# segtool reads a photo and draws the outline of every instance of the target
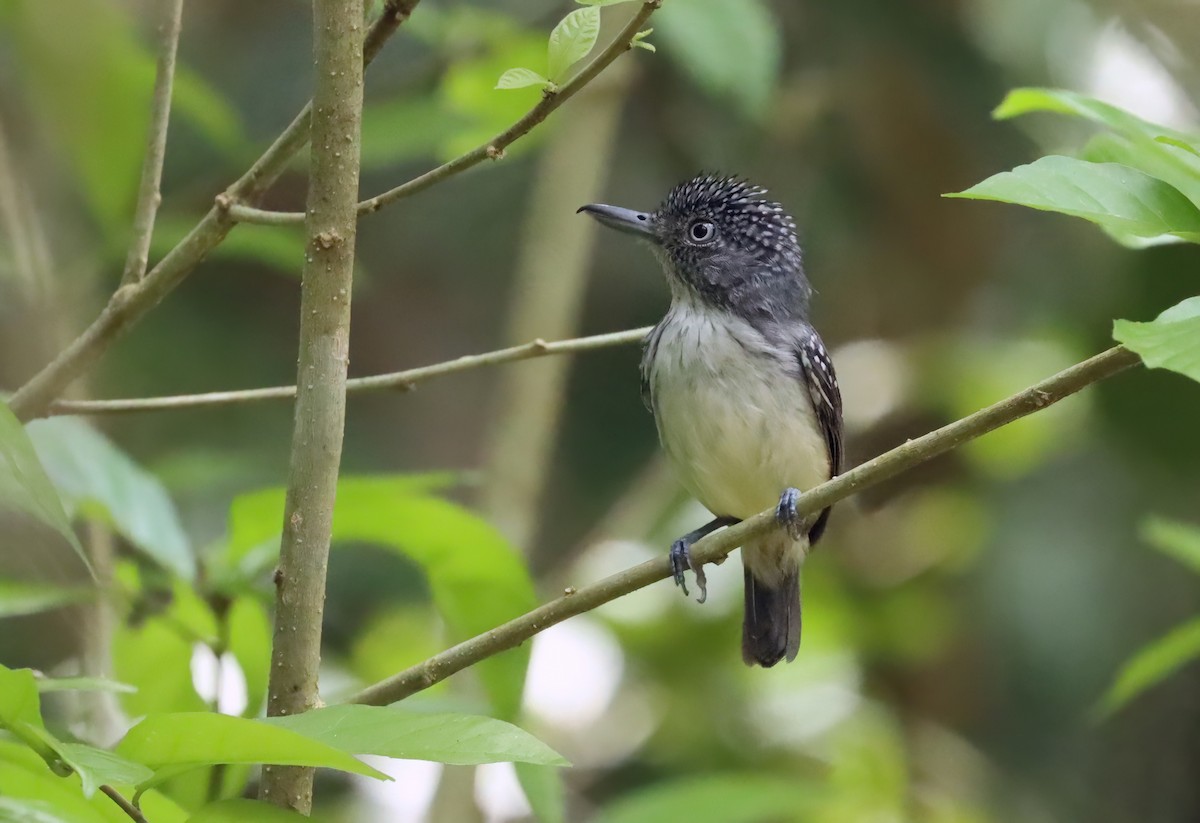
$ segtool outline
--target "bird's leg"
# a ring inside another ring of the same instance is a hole
[[[809,518],[801,518],[797,511],[797,504],[801,494],[800,490],[793,487],[787,487],[782,493],[776,511],[776,519],[779,524],[786,529],[789,535],[795,540],[799,540],[807,536],[810,527]]]
[[[706,598],[706,577],[701,564],[692,564],[690,549],[693,544],[717,529],[740,522],[738,518],[721,516],[674,541],[669,553],[673,576],[676,584],[681,587],[685,596],[688,592],[684,575],[687,569],[691,568],[696,578],[696,582],[699,593],[698,602],[703,603]]]

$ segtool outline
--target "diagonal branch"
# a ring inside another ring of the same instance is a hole
[[[1118,345],[1002,401],[916,439],[907,442],[803,494],[796,505],[800,517],[813,515],[826,507],[992,431],[1041,410],[1090,385],[1114,375],[1140,362],[1136,354]],[[549,627],[671,576],[670,563],[665,555],[566,594],[488,632],[468,640],[372,686],[351,697],[348,702],[376,705],[390,704],[425,689],[486,658],[519,645]],[[774,507],[697,542],[691,549],[692,560],[699,564],[721,561],[738,546],[777,527]]]
[[[346,390],[350,394],[384,390],[409,391],[421,382],[446,375],[488,366],[552,355],[569,354],[641,342],[652,328],[644,327],[630,330],[552,342],[536,339],[528,343],[485,353],[463,356],[452,360],[402,371],[350,379],[346,382]],[[296,398],[296,385],[145,398],[102,400],[64,400],[52,402],[47,415],[104,415],[137,412],[208,408],[273,400],[286,400]]]
[[[74,341],[12,396],[9,405],[18,418],[24,421],[43,414],[51,401],[60,396],[65,388],[95,363],[108,347],[185,279],[213,248],[221,243],[236,223],[229,215],[231,204],[258,197],[281,175],[290,159],[308,142],[311,101],[245,174],[224,193],[217,196],[215,204],[197,224],[140,282],[120,287],[92,324]],[[364,65],[369,63],[412,12],[420,0],[386,0],[382,13],[369,29],[363,44]]]
[[[133,234],[121,281],[122,285],[137,282],[145,275],[157,211],[161,201],[160,189],[167,137],[177,50],[181,29],[183,0],[164,0],[163,20],[160,24],[160,41],[147,142],[134,218]]]
[[[508,129],[476,148],[397,187],[359,203],[357,209],[359,216],[373,213],[387,205],[425,190],[446,179],[471,168],[488,159],[500,159],[507,148],[542,122],[556,109],[582,89],[622,54],[631,49],[635,37],[655,11],[661,6],[662,0],[644,0],[638,11],[607,46],[571,80],[556,90],[547,90],[540,101]],[[304,219],[304,213],[267,211],[234,204],[230,210],[231,217],[237,221],[272,225],[301,224]]]

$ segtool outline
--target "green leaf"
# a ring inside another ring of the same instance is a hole
[[[758,118],[765,116],[778,81],[782,59],[782,30],[769,6],[760,0],[688,0],[684,2],[668,2],[655,16],[656,25],[667,56],[678,64],[703,91],[732,102],[743,114]]]
[[[14,798],[0,797],[0,823],[73,823],[69,819],[60,815],[53,805],[45,801],[31,800],[19,800]]]
[[[344,752],[285,728],[261,721],[204,712],[185,712],[149,715],[130,730],[116,748],[117,754],[160,771],[168,769],[173,772],[186,768],[217,764],[270,764],[330,768],[385,780],[390,778]]]
[[[523,115],[541,99],[542,91],[535,87],[510,90],[502,95],[495,94],[496,80],[508,69],[514,66],[541,65],[545,59],[547,41],[542,33],[517,31],[489,45],[487,49],[477,54],[475,49],[465,52],[477,55],[465,60],[455,54],[439,85],[438,98],[446,117],[453,125],[438,146],[438,153],[441,158],[448,160],[489,141]],[[536,128],[526,137],[505,150],[510,158],[533,148],[545,137],[546,130]]]
[[[95,589],[80,587],[64,587],[6,579],[0,579],[0,618],[33,614],[85,601],[95,596]]]
[[[600,23],[599,7],[589,6],[571,12],[553,29],[549,37],[547,65],[549,78],[556,82],[561,82],[569,68],[590,53],[598,39]]]
[[[1175,163],[1165,158],[1156,150],[1147,151],[1145,145],[1117,133],[1102,132],[1090,139],[1080,152],[1080,158],[1095,163],[1115,163],[1131,167],[1173,185],[1195,202],[1200,194],[1200,177],[1179,169]],[[1183,243],[1188,241],[1175,235],[1163,234],[1150,237],[1138,236],[1113,227],[1101,225],[1102,229],[1117,242],[1126,247],[1138,250],[1161,245]]]
[[[65,538],[90,570],[86,554],[74,533],[60,497],[42,465],[26,431],[5,403],[0,402],[0,508],[21,512],[34,517],[54,529]]]
[[[1100,225],[1141,237],[1153,237],[1163,234],[1172,234],[1193,242],[1200,242],[1200,210],[1173,186],[1130,167],[1110,163],[1098,164],[1061,156],[1049,156],[992,177],[963,192],[945,195],[949,197],[1007,202],[1083,218]]]
[[[126,786],[137,785],[152,778],[154,773],[143,765],[129,761],[111,752],[83,744],[60,741],[44,729],[36,728],[34,732],[57,756],[80,777],[84,797],[92,797],[101,784],[112,784]]]
[[[1152,139],[1162,136],[1185,137],[1180,133],[1167,127],[1149,122],[1117,107],[1075,92],[1058,89],[1028,87],[1013,89],[993,112],[995,119],[1004,120],[1035,112],[1052,112],[1077,116],[1098,124],[1106,126],[1127,136],[1146,136]]]
[[[0,798],[8,802],[37,804],[40,809],[50,808],[69,823],[120,823],[120,818],[108,815],[97,806],[100,799],[112,809],[117,810],[107,798],[95,798],[90,802],[84,798],[78,785],[73,780],[66,780],[50,771],[44,762],[29,763],[12,759],[7,751],[0,758]],[[21,823],[41,822],[39,818],[23,818],[16,818]],[[48,822],[56,818],[45,818]]]
[[[190,581],[195,575],[195,565],[189,542],[180,524],[176,510],[164,487],[103,435],[79,418],[61,417],[30,422],[26,428],[40,459],[62,495],[74,508],[99,509],[120,533],[149,558],[180,577]]]
[[[517,67],[506,70],[500,77],[495,86],[496,90],[509,89],[518,89],[532,86],[547,87],[553,85],[547,78],[529,69]]]
[[[71,677],[55,678],[40,676],[35,676],[38,689],[40,693],[71,691],[96,691],[120,693],[133,693],[138,690],[135,686],[99,677]]]
[[[1152,517],[1142,524],[1141,537],[1155,548],[1200,574],[1200,527],[1156,517]]]
[[[1172,630],[1166,635],[1138,651],[1121,669],[1114,682],[1097,707],[1097,712],[1100,717],[1110,716],[1146,690],[1159,683],[1186,664],[1200,657],[1200,616]]]
[[[658,784],[624,795],[596,818],[595,823],[754,823],[796,818],[803,809],[811,806],[815,798],[813,789],[795,778],[771,777],[755,774],[719,775],[685,779]]]
[[[193,643],[179,634],[173,623],[160,618],[152,618],[136,626],[123,623],[118,627],[113,639],[114,676],[120,681],[129,683],[138,689],[137,693],[121,694],[120,702],[127,715],[134,717],[155,713],[202,710],[206,705],[196,692],[192,680],[190,666],[193,653]]]
[[[339,482],[333,520],[334,546],[355,542],[379,545],[398,552],[418,563],[427,575],[434,603],[448,624],[455,642],[484,632],[535,607],[537,603],[532,582],[520,556],[494,528],[462,507],[421,493],[438,477],[398,477],[345,477]],[[231,510],[229,543],[224,562],[234,567],[249,553],[279,531],[283,515],[284,490],[274,489],[238,497]],[[512,719],[519,708],[529,651],[526,645],[485,660],[475,667],[491,700],[494,713],[502,719]]]
[[[187,823],[305,823],[309,818],[296,812],[258,801],[239,798],[234,798],[205,805],[188,818]]]
[[[22,723],[34,728],[42,728],[43,724],[40,712],[40,700],[34,673],[28,669],[10,669],[0,664],[0,725],[11,729]]]
[[[1200,382],[1200,297],[1192,297],[1163,312],[1154,321],[1146,322],[1119,320],[1114,321],[1114,338],[1139,355],[1147,367],[1168,369]]]
[[[1192,139],[1185,139],[1178,137],[1160,136],[1155,137],[1156,141],[1166,145],[1181,149],[1200,158],[1200,141]]]
[[[265,608],[256,599],[249,597],[240,597],[233,602],[226,616],[228,626],[229,650],[237,661],[243,673],[247,695],[247,703],[242,716],[256,717],[266,700],[271,658],[272,627]]]
[[[561,769],[527,763],[516,763],[515,768],[519,783],[539,823],[563,823],[566,819],[566,809],[565,790]]]
[[[999,119],[1006,119],[1033,112],[1053,112],[1075,116],[1112,129],[1115,134],[1097,136],[1115,138],[1125,145],[1119,157],[1107,158],[1136,168],[1177,188],[1194,203],[1200,204],[1200,159],[1190,147],[1190,136],[1161,125],[1152,123],[1114,106],[1077,93],[1063,90],[1038,88],[1023,88],[1012,91],[993,113]],[[1099,162],[1096,157],[1086,156],[1091,160]]]
[[[426,760],[456,765],[474,765],[497,762],[519,762],[561,766],[570,765],[565,759],[536,738],[516,726],[490,717],[413,711],[397,706],[338,705],[309,711],[299,715],[268,718],[267,722],[293,731],[351,754],[370,754],[405,759]]]

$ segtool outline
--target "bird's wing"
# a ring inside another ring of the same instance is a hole
[[[843,455],[843,427],[842,400],[833,363],[819,335],[809,327],[798,341],[797,356],[801,369],[801,377],[805,382],[815,415],[825,440],[829,455],[831,476],[837,475],[841,470]],[[828,507],[821,514],[809,533],[810,544],[815,544],[823,532],[831,511]]]
[[[817,420],[825,439],[830,459],[830,473],[835,476],[840,470],[843,454],[842,431],[842,400],[833,363],[819,335],[810,329],[799,341],[797,356],[801,366],[802,378],[805,382]]]

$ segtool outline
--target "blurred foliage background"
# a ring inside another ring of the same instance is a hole
[[[1112,318],[1147,319],[1195,291],[1195,251],[1181,245],[1126,251],[1086,224],[1006,206],[940,199],[993,173],[1082,140],[1086,126],[1045,115],[997,125],[989,113],[1013,85],[1048,85],[1080,90],[1178,128],[1195,127],[1200,86],[1200,4],[1186,0],[669,0],[653,20],[656,54],[634,51],[498,161],[362,220],[350,374],[392,371],[542,337],[552,339],[653,324],[669,299],[651,255],[573,215],[587,201],[651,208],[673,184],[705,168],[741,174],[764,185],[798,217],[816,296],[816,322],[834,353],[845,396],[851,465],[976,409],[1109,345]],[[1200,502],[1200,386],[1167,373],[1136,370],[837,507],[827,539],[805,567],[805,640],[797,662],[768,671],[743,669],[737,654],[741,601],[737,560],[713,572],[703,607],[661,583],[547,632],[533,644],[523,723],[576,764],[565,776],[570,820],[1185,821],[1200,819],[1200,670],[1187,667],[1110,716],[1095,711],[1123,660],[1196,612],[1200,581],[1148,546],[1150,516],[1195,522]],[[652,420],[639,401],[635,347],[471,371],[404,392],[351,399],[343,471],[354,475],[454,471],[450,497],[484,515],[528,561],[542,600],[656,554],[707,516],[683,496],[660,462]],[[18,387],[90,320],[119,280],[137,183],[153,72],[149,0],[0,0],[0,194],[26,242],[0,231],[0,387]],[[362,192],[375,194],[489,138],[537,101],[538,90],[493,91],[497,76],[512,65],[543,71],[545,34],[566,11],[564,2],[425,0],[368,72]],[[295,0],[188,3],[154,255],[165,253],[309,98],[308,7]],[[76,396],[121,397],[292,383],[302,239],[299,230],[245,225],[105,358]],[[134,462],[115,467],[88,431],[55,430],[34,440],[108,476],[107,520],[165,486],[179,519],[148,526],[151,543],[219,556],[233,498],[284,482],[291,417],[288,403],[103,418],[92,422]],[[421,660],[452,638],[414,561],[373,548],[352,532],[331,566],[323,691],[335,696]],[[529,813],[507,766],[462,769],[391,763],[399,784],[328,783],[317,815],[329,820],[510,820]],[[3,662],[55,670],[98,642],[75,610],[9,617],[0,633]],[[67,544],[7,521],[0,572],[30,583],[66,585],[79,575]],[[113,543],[130,592],[176,591],[161,614],[190,602],[125,550],[139,534],[97,526],[92,538]],[[114,653],[120,680],[163,677],[129,668],[149,624],[135,610],[118,613]],[[304,164],[298,161],[262,205],[292,211],[304,204]],[[175,708],[204,703],[187,676],[189,644],[181,643]],[[267,620],[260,604],[233,626],[261,638]],[[477,701],[469,676],[436,699]],[[630,7],[604,10],[609,35]]]

